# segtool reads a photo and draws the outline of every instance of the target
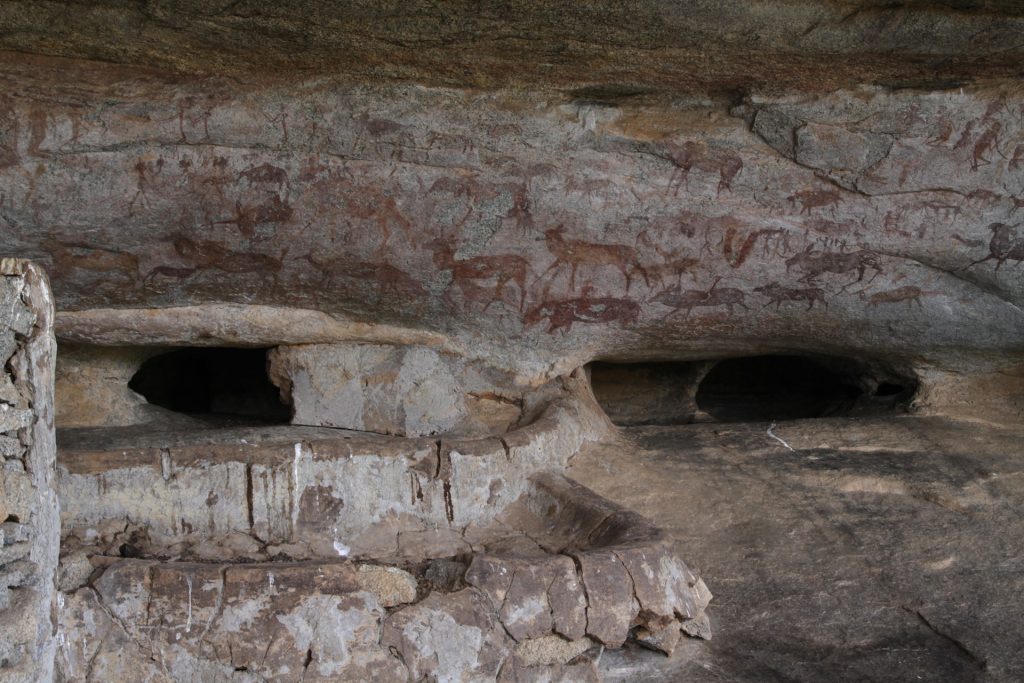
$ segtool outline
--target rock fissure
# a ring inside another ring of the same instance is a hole
[[[958,639],[939,629],[935,626],[920,611],[904,605],[900,605],[901,609],[915,617],[920,624],[937,637],[951,645],[966,659],[974,666],[980,670],[985,670],[987,667],[986,662],[980,658]]]

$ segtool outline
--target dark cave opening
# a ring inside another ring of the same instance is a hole
[[[724,422],[741,421],[786,420],[848,414],[864,392],[855,380],[855,375],[836,368],[803,356],[778,356],[770,355],[729,359],[722,361],[711,368],[698,387],[695,398],[698,408],[716,420]]]
[[[699,362],[612,363],[598,361],[590,364],[588,368],[592,389],[597,400],[613,423],[624,426],[685,424],[693,421],[696,408],[693,395],[707,364]]]
[[[145,361],[129,382],[129,388],[141,395],[151,404],[176,412],[191,415],[214,415],[247,418],[273,423],[288,423],[291,416],[291,407],[281,402],[278,388],[270,382],[267,372],[267,349],[239,348],[219,348],[181,348],[155,356]]]
[[[594,395],[612,421],[619,426],[684,424],[694,422],[734,422],[788,420],[840,416],[867,416],[905,412],[917,389],[916,379],[878,364],[842,357],[779,354],[740,357],[721,360],[629,363],[593,362],[588,367]]]

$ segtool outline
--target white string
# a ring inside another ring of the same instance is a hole
[[[775,422],[771,423],[766,432],[768,436],[776,440],[786,448],[792,452],[795,452],[795,449],[790,446],[787,442],[778,436],[773,433],[773,429],[777,426]]]

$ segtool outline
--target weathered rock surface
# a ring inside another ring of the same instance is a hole
[[[36,267],[24,261],[0,258],[0,443],[0,680],[4,683],[32,683],[51,680],[56,642],[54,615],[57,598],[57,569],[60,529],[55,480],[54,406],[53,397],[55,344],[53,334],[53,302],[45,275]]]
[[[710,595],[672,551],[662,534],[638,517],[614,532],[573,539],[568,549],[563,538],[534,535],[541,527],[565,528],[558,516],[594,517],[587,527],[600,530],[608,520],[628,514],[562,477],[536,474],[531,490],[502,514],[503,533],[533,542],[532,553],[502,537],[487,544],[478,533],[479,549],[459,590],[434,590],[420,597],[415,577],[396,567],[339,560],[221,564],[125,559],[93,554],[88,578],[61,595],[58,665],[64,680],[108,680],[138,665],[135,681],[189,680],[196,676],[242,681],[355,680],[418,681],[426,677],[443,681],[598,680],[594,660],[582,656],[597,643],[620,646],[631,630],[673,629],[677,635],[691,621],[701,619]],[[600,579],[613,561],[619,584],[611,590]],[[618,558],[633,553],[652,561],[641,566]],[[633,609],[620,612],[621,600],[632,601]]]
[[[444,595],[435,593],[413,606],[405,608],[390,616],[383,628],[381,643],[402,652],[412,680],[433,679],[440,681],[478,680],[483,681],[496,679],[511,648],[507,637],[483,595],[473,589],[465,589],[454,594]]]
[[[861,388],[919,414],[957,415],[985,427],[1024,420],[1024,158],[1022,6],[985,0],[894,5],[874,0],[553,5],[526,1],[501,6],[396,4],[110,2],[76,6],[18,0],[0,6],[0,249],[41,262],[53,276],[61,338],[73,343],[60,367],[62,438],[60,486],[65,557],[59,572],[59,675],[68,680],[594,680],[601,649],[633,641],[664,653],[691,651],[680,634],[709,637],[708,588],[679,559],[664,531],[557,474],[583,445],[609,432],[582,375],[589,362],[696,361],[676,384],[648,375],[631,395],[601,388],[613,418],[623,423],[703,420],[696,383],[717,359],[762,353],[830,357],[873,370]],[[53,639],[44,608],[57,580],[51,405],[34,386],[52,375],[49,300],[24,307],[22,288],[0,288],[0,477],[0,608],[20,612],[5,622],[0,661],[48,677]],[[294,425],[270,428],[172,418],[130,391],[128,379],[153,346],[236,346],[271,350],[271,373],[294,408]],[[959,659],[952,676],[1015,676],[1015,665],[974,656],[975,641],[946,635],[937,618],[958,611],[902,602],[857,647],[881,651],[876,635],[911,613]],[[852,479],[809,463],[834,494],[900,493],[958,514],[975,503],[886,473]],[[760,630],[791,628],[785,607],[772,602],[787,579],[756,564]],[[766,516],[734,532],[791,547]],[[740,674],[776,675],[779,655],[761,657],[755,644]],[[791,458],[808,446],[772,427],[764,435]],[[718,488],[667,507],[695,510]],[[842,576],[819,603],[845,596]],[[801,679],[813,668],[803,662],[784,674]],[[846,632],[817,617],[822,633]],[[891,573],[862,571],[880,585]],[[706,463],[699,431],[695,464]]]
[[[588,449],[573,461],[570,475],[608,498],[644,514],[672,535],[716,594],[708,611],[716,635],[709,643],[682,639],[672,658],[640,648],[604,652],[600,664],[606,681],[735,681],[752,683],[768,680],[1017,682],[1022,676],[1022,631],[1006,625],[1023,623],[1020,545],[1024,536],[1019,510],[1022,501],[1020,425],[1001,428],[934,418],[820,419],[780,423],[773,432],[796,450],[790,451],[766,433],[767,423],[628,428],[623,441]]]
[[[0,179],[8,190],[0,221],[10,249],[50,265],[61,308],[87,316],[77,332],[75,314],[63,318],[62,335],[97,336],[94,308],[122,308],[101,337],[133,320],[197,342],[233,336],[232,325],[212,321],[175,332],[169,322],[200,306],[274,306],[294,309],[275,323],[252,311],[235,315],[263,335],[249,344],[297,336],[296,316],[320,321],[309,336],[351,338],[360,323],[380,325],[375,343],[391,343],[428,330],[449,351],[502,368],[526,384],[538,384],[597,357],[622,360],[677,359],[788,351],[876,358],[904,366],[922,380],[921,411],[967,411],[987,419],[1020,419],[1024,292],[1019,222],[1024,183],[1020,88],[1007,82],[933,91],[856,87],[803,99],[753,92],[739,99],[592,102],[553,92],[477,92],[398,86],[369,87],[321,81],[256,88],[226,80],[189,81],[80,65],[79,84],[66,105],[41,100],[31,89],[11,89]],[[55,195],[77,206],[71,225],[61,205],[34,200]],[[961,402],[940,387],[954,384],[973,398]],[[25,78],[14,64],[6,66],[9,83]]]
[[[633,630],[689,628],[702,618],[710,596],[655,527],[556,474],[585,442],[607,434],[608,423],[595,407],[583,372],[563,379],[555,400],[530,424],[498,438],[438,441],[358,434],[335,429],[294,426],[176,431],[150,426],[63,430],[61,458],[64,548],[58,665],[66,680],[108,679],[138,666],[138,680],[187,680],[196,676],[240,680],[451,680],[597,680],[596,657],[583,656],[597,643],[620,646]],[[614,586],[604,582],[609,566],[616,571]]]
[[[347,564],[210,565],[162,563],[126,560],[107,567],[93,585],[66,597],[61,613],[62,635],[58,664],[64,680],[110,680],[175,681],[205,679],[241,681],[358,680],[407,681],[405,665],[380,644],[380,623],[385,612],[370,592],[360,591],[354,568]]]
[[[116,552],[123,546],[148,556],[212,559],[268,559],[280,553],[296,558],[360,556],[417,559],[454,555],[469,550],[475,533],[492,528],[508,507],[530,489],[529,479],[535,472],[561,469],[582,444],[608,434],[608,426],[581,376],[562,379],[554,401],[530,424],[496,438],[465,440],[397,438],[306,427],[192,429],[153,427],[62,430],[59,486],[62,502],[62,533],[71,543]]]
[[[411,603],[416,599],[417,589],[416,579],[411,574],[396,567],[370,565],[366,564],[358,567],[356,575],[356,581],[362,589],[371,593],[383,607],[393,607],[400,604]]]
[[[725,90],[766,84],[816,91],[854,82],[880,82],[906,87],[954,84],[975,76],[1013,76],[1021,74],[1022,5],[1014,0],[888,3],[879,0],[813,1],[723,0],[666,4],[643,0],[625,5],[607,0],[566,5],[524,0],[485,7],[466,2],[447,3],[442,7],[423,1],[327,4],[308,0],[281,5],[265,0],[249,0],[242,5],[163,0],[141,6],[122,0],[66,9],[59,3],[19,0],[5,3],[0,14],[0,49],[160,67],[184,73],[228,73],[240,79],[271,75],[281,80],[327,72],[362,81],[407,81],[459,86],[534,85],[538,82],[580,88],[579,96],[597,101],[642,95],[653,90]]]
[[[454,356],[444,356],[427,347],[359,344],[280,346],[269,355],[270,377],[281,389],[284,399],[293,406],[292,424],[332,427],[414,437],[445,433],[471,435],[502,433],[521,418],[522,397],[516,392],[505,395],[477,369]]]
[[[62,344],[56,367],[55,389],[57,423],[63,427],[89,427],[130,425],[158,421],[188,422],[186,418],[151,404],[128,387],[128,383],[146,359],[160,352],[156,349],[133,347],[102,347]]]

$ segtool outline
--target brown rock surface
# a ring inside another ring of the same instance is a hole
[[[108,566],[91,587],[82,588],[65,599],[61,612],[62,636],[58,663],[66,680],[112,679],[135,665],[139,671],[128,675],[131,680],[188,680],[196,676],[247,680],[364,680],[376,676],[389,681],[406,680],[408,674],[401,662],[380,646],[380,625],[385,613],[370,592],[360,591],[354,568],[348,564],[207,565],[125,561]]]
[[[144,361],[158,352],[154,349],[134,348],[108,348],[62,344],[57,364],[55,386],[57,420],[62,427],[116,426],[144,423],[159,420],[188,421],[184,416],[176,415],[151,404],[128,387],[128,383]]]
[[[1021,5],[1012,1],[909,2],[895,5],[877,0],[762,2],[747,0],[662,4],[649,0],[624,5],[607,0],[568,5],[522,0],[482,8],[467,2],[447,3],[443,8],[426,2],[361,2],[336,5],[305,0],[284,6],[265,0],[251,0],[241,5],[164,0],[141,7],[123,0],[79,7],[68,13],[59,3],[21,0],[5,3],[0,19],[0,49],[160,67],[184,73],[227,73],[239,78],[270,74],[281,80],[327,72],[362,81],[412,81],[449,86],[488,86],[544,83],[579,88],[579,95],[599,101],[641,95],[655,89],[730,89],[766,83],[817,90],[872,80],[905,87],[957,82],[978,75],[1020,75]]]

